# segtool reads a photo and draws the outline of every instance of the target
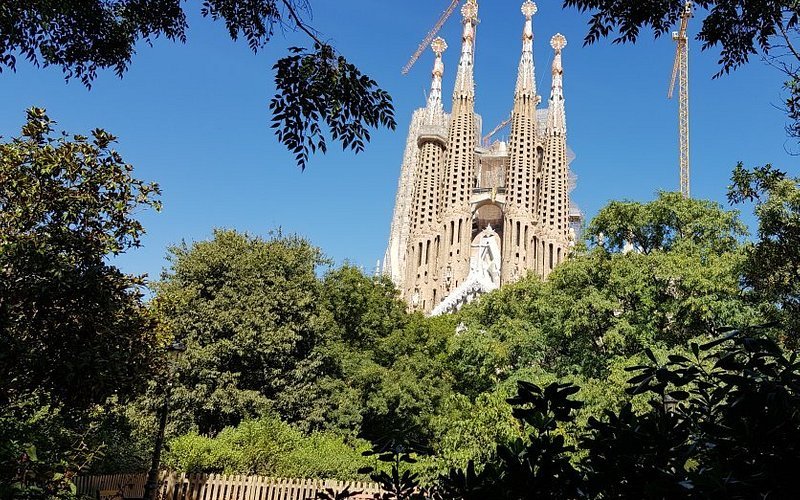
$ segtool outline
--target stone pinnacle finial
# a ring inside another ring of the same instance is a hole
[[[477,20],[478,9],[478,5],[476,0],[467,0],[462,7],[461,12],[465,22],[469,21],[473,21]]]
[[[536,4],[530,0],[526,0],[522,5],[521,10],[526,19],[529,19],[538,12],[538,8]]]
[[[431,44],[431,48],[437,57],[441,56],[444,51],[449,47],[446,42],[442,37],[438,37],[433,40]]]
[[[567,43],[566,37],[559,33],[558,33],[551,38],[551,46],[556,52],[560,52],[566,47]]]
[[[432,77],[431,90],[429,95],[427,108],[430,112],[429,119],[433,120],[436,114],[442,111],[442,102],[441,98],[442,92],[442,79],[444,72],[444,66],[441,55],[448,48],[444,38],[438,37],[431,42],[431,47],[436,56],[432,73]]]

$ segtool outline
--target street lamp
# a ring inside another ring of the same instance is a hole
[[[166,422],[169,410],[169,403],[172,391],[172,379],[175,365],[179,356],[186,351],[186,345],[176,340],[166,349],[170,360],[170,369],[167,378],[163,404],[159,416],[159,425],[155,443],[151,466],[147,478],[144,491],[144,500],[155,500],[158,487],[158,473],[160,466],[160,459],[164,438]]]

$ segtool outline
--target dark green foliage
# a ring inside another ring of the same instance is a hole
[[[787,342],[796,347],[800,341],[800,191],[797,178],[792,178],[769,165],[748,170],[740,164],[734,171],[728,197],[733,203],[754,202],[759,223],[758,230],[759,241],[746,246],[746,260],[744,264],[743,282],[755,301],[764,301],[777,305],[773,312],[775,319],[784,323]]]
[[[101,445],[104,428],[102,413],[116,401],[125,401],[135,395],[152,370],[155,339],[152,320],[140,300],[143,277],[125,275],[105,259],[139,245],[143,228],[133,214],[147,207],[158,207],[158,187],[132,178],[132,169],[112,147],[115,137],[100,129],[92,131],[92,138],[53,133],[54,122],[41,109],[31,108],[21,136],[0,145],[0,346],[0,483],[30,497],[69,494],[71,476],[91,462]]]
[[[379,462],[390,464],[390,473],[383,470],[377,470],[373,467],[364,467],[361,472],[370,473],[370,478],[381,486],[383,493],[375,495],[376,500],[423,500],[427,497],[420,488],[419,474],[411,471],[407,466],[418,462],[416,456],[427,451],[417,443],[404,439],[403,435],[408,436],[408,432],[399,432],[397,438],[389,434],[376,441],[371,450],[364,452],[364,456],[376,456]]]
[[[580,486],[580,475],[569,459],[575,447],[565,444],[565,437],[557,432],[559,423],[572,422],[575,417],[574,412],[582,406],[581,402],[570,399],[580,388],[569,383],[563,384],[553,383],[542,389],[534,384],[520,380],[516,396],[507,400],[513,406],[513,414],[522,424],[528,434],[527,439],[519,438],[508,446],[498,446],[497,476],[493,489],[499,493],[494,497],[511,499],[534,498],[573,498],[578,495]]]
[[[111,147],[116,138],[104,131],[95,129],[92,140],[82,136],[55,135],[52,122],[42,109],[31,108],[22,136],[0,146],[0,313],[0,334],[4,347],[0,353],[0,402],[36,388],[49,391],[55,402],[82,409],[113,394],[128,395],[148,360],[149,347],[152,343],[151,324],[143,310],[138,289],[142,278],[125,275],[105,262],[105,257],[139,245],[142,226],[132,215],[140,208],[157,205],[158,186],[146,184],[131,177],[132,168]]]
[[[665,365],[652,360],[651,364],[631,368],[639,375],[631,379],[631,392],[652,394],[651,410],[642,415],[634,415],[627,406],[618,415],[608,414],[604,422],[590,421],[590,433],[583,442],[589,453],[585,463],[594,492],[605,497],[660,497],[689,496],[699,498],[717,498],[790,497],[794,488],[794,471],[800,461],[798,418],[800,407],[800,375],[796,352],[787,355],[772,340],[747,335],[757,332],[735,331],[725,337],[703,345],[692,344],[689,356],[673,355]]]
[[[575,421],[575,411],[582,407],[582,403],[569,398],[579,391],[578,387],[569,383],[551,383],[543,389],[537,385],[526,381],[518,381],[516,395],[508,400],[513,409],[512,413],[524,429],[525,436],[507,444],[498,444],[496,459],[485,466],[480,473],[476,473],[474,464],[471,460],[465,470],[455,468],[446,474],[439,476],[433,489],[436,493],[432,498],[472,500],[482,499],[575,498],[582,495],[583,480],[580,472],[570,460],[575,448],[565,443],[565,436],[560,432],[560,425]]]
[[[276,28],[303,31],[314,41],[314,51],[306,52],[300,48],[289,49],[292,54],[277,61],[275,81],[278,92],[270,103],[273,126],[280,142],[294,154],[298,165],[304,170],[310,152],[326,152],[327,146],[322,124],[326,126],[332,139],[341,143],[343,148],[360,152],[370,139],[369,128],[395,128],[394,111],[390,96],[328,44],[322,43],[298,13],[311,13],[308,0],[203,0],[200,12],[205,17],[224,22],[231,40],[243,38],[255,53],[269,42]],[[60,66],[67,80],[76,78],[89,88],[100,70],[111,68],[120,78],[128,70],[138,42],[150,43],[160,37],[186,43],[187,22],[183,2],[176,0],[29,0],[18,2],[4,2],[0,12],[0,73],[4,68],[15,69],[17,55],[21,55],[35,65]]]
[[[327,142],[321,123],[326,125],[331,138],[340,142],[343,149],[349,148],[357,153],[363,151],[365,143],[370,140],[369,128],[382,126],[394,130],[396,126],[390,94],[378,87],[375,81],[364,75],[341,55],[337,55],[331,46],[317,42],[312,53],[297,47],[290,48],[292,55],[280,59],[274,66],[277,92],[269,104],[273,114],[273,125],[279,140],[294,154],[297,164],[304,170],[310,152],[327,152]]]
[[[728,72],[748,62],[751,55],[757,54],[757,49],[767,53],[772,45],[771,39],[788,25],[792,26],[797,23],[798,7],[792,0],[768,0],[756,2],[745,0],[695,0],[694,5],[708,11],[697,37],[703,44],[704,49],[720,45],[722,72]],[[614,43],[637,42],[642,28],[651,28],[657,37],[669,33],[679,21],[684,8],[685,0],[654,0],[643,2],[636,2],[629,0],[564,0],[564,6],[591,12],[592,16],[589,23],[589,31],[585,39],[586,44],[594,43],[618,31]]]
[[[314,274],[317,266],[323,262],[320,251],[301,238],[277,235],[267,240],[231,231],[216,230],[212,240],[172,248],[170,258],[172,265],[156,286],[157,295],[153,303],[162,326],[170,335],[183,340],[188,347],[179,370],[180,381],[174,392],[174,412],[183,429],[195,428],[201,433],[216,433],[247,418],[257,418],[273,406],[287,421],[295,422],[312,412],[319,394],[313,383],[320,362],[315,350],[321,343],[327,318],[319,300],[319,285]]]
[[[315,497],[317,500],[345,500],[351,498],[356,497],[362,494],[364,492],[361,490],[351,490],[349,485],[344,488],[343,490],[337,491],[331,488],[328,488],[321,492],[319,491]]]
[[[533,383],[519,382],[518,395],[510,399],[515,417],[531,430],[527,442],[521,439],[509,445],[499,445],[497,457],[479,476],[470,465],[467,471],[455,470],[439,478],[439,490],[447,494],[443,498],[751,498],[790,498],[795,490],[795,472],[800,464],[800,369],[797,350],[786,354],[774,341],[753,334],[766,327],[733,332],[703,345],[692,343],[688,355],[671,354],[663,364],[648,350],[649,363],[629,368],[635,375],[629,381],[629,393],[650,395],[649,408],[636,413],[628,403],[617,412],[606,410],[602,419],[590,418],[578,449],[584,457],[574,466],[574,447],[565,445],[564,436],[556,434],[557,423],[573,419],[573,413],[581,404],[568,398],[579,390],[571,384],[552,384],[543,389]]]

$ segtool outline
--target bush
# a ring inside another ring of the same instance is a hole
[[[169,467],[182,472],[200,473],[247,474],[281,477],[333,478],[345,480],[364,479],[358,472],[358,468],[372,464],[371,460],[362,456],[361,452],[370,448],[363,440],[349,440],[331,432],[315,432],[307,436],[296,428],[282,421],[277,416],[268,416],[257,420],[244,421],[238,427],[227,427],[214,438],[191,433],[170,440],[164,462]]]

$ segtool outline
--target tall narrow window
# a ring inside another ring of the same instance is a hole
[[[554,265],[553,258],[553,245],[551,242],[549,245],[549,267],[552,271]]]
[[[463,219],[459,219],[458,224],[458,237],[457,241],[460,243],[461,242],[462,224]]]
[[[429,262],[430,244],[430,240],[427,240],[426,244],[425,255],[425,264],[427,265]]]
[[[423,248],[422,242],[419,243],[418,252],[418,267],[420,267],[422,263],[422,246]]]
[[[561,262],[561,250],[560,246],[557,250],[557,263],[560,264]]]

